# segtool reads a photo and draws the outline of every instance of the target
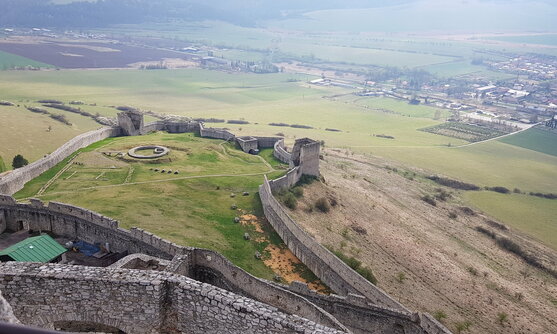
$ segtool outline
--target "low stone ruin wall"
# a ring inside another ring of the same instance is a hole
[[[80,321],[91,322],[115,327],[128,333],[219,333],[342,333],[296,316],[283,313],[262,303],[236,295],[228,291],[178,275],[155,271],[86,267],[52,264],[28,263],[0,263],[0,289],[13,308],[16,316],[25,324],[46,328],[53,328],[55,321]]]
[[[6,194],[11,195],[22,189],[26,183],[53,167],[60,162],[79,149],[86,147],[100,140],[120,135],[120,127],[112,127],[110,128],[104,128],[88,132],[75,137],[58,148],[58,149],[44,157],[24,167],[14,170],[10,173],[0,179],[0,194]]]
[[[319,243],[299,226],[288,214],[278,201],[274,198],[269,181],[266,179],[259,189],[259,194],[262,202],[265,215],[275,230],[293,253],[326,284],[337,293],[344,295],[350,293],[362,295],[376,305],[405,312],[409,312],[404,306],[391,298],[380,289],[365,279]]]

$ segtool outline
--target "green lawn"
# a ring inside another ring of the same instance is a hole
[[[8,70],[21,67],[31,66],[37,68],[51,68],[54,66],[39,62],[35,61],[27,58],[12,54],[0,51],[0,70]]]
[[[253,256],[256,250],[263,252],[268,243],[279,240],[268,226],[264,226],[264,233],[256,232],[253,226],[233,223],[234,217],[253,213],[262,218],[262,213],[257,191],[266,173],[270,179],[282,175],[284,170],[271,171],[261,158],[244,153],[233,146],[222,141],[197,137],[192,133],[184,134],[156,133],[142,136],[111,138],[101,141],[81,150],[74,161],[80,163],[70,165],[40,197],[48,201],[60,201],[88,208],[119,220],[122,227],[129,228],[134,226],[142,228],[179,244],[212,249],[221,253],[237,265],[255,275],[269,279],[273,277],[272,271]],[[115,154],[107,156],[101,152],[124,152],[140,144],[157,144],[171,148],[170,154],[155,161],[148,162],[130,158],[118,158]],[[19,199],[35,196],[42,186],[68,164],[69,158],[27,184],[24,189],[15,195]],[[246,231],[254,237],[265,236],[265,241],[244,241],[243,236]],[[269,155],[267,149],[265,157],[272,165],[281,169],[285,166]],[[180,174],[155,172],[153,168],[179,170]],[[238,206],[237,210],[230,209],[233,204]],[[249,196],[243,196],[243,192],[248,192]],[[231,197],[232,192],[238,195]]]
[[[515,135],[500,139],[501,142],[525,148],[550,155],[557,156],[557,133],[547,130],[532,128],[528,130]]]
[[[471,203],[476,207],[490,215],[498,218],[511,227],[528,234],[539,240],[553,249],[557,250],[557,217],[557,200],[544,199],[526,195],[509,194],[505,195],[492,192],[482,191],[480,192],[466,192],[464,196]]]

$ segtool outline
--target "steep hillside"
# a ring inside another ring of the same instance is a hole
[[[362,266],[370,266],[378,280],[378,285],[411,309],[429,312],[437,317],[456,333],[552,333],[557,326],[557,279],[548,273],[555,268],[557,255],[554,251],[464,205],[456,190],[440,186],[425,178],[423,171],[412,170],[371,157],[358,156],[339,150],[325,150],[321,168],[324,182],[316,182],[304,187],[304,194],[291,214],[323,244],[363,262]],[[510,245],[520,245],[520,252],[530,257],[530,262],[549,269],[541,270],[500,246],[502,240],[511,240]],[[329,213],[322,213],[316,205],[317,200],[324,197],[330,205]],[[423,200],[429,194],[429,203]]]

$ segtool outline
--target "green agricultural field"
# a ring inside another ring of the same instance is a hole
[[[492,192],[483,191],[481,192],[469,192],[465,193],[465,198],[476,207],[490,215],[500,219],[511,227],[528,234],[539,240],[553,249],[557,250],[557,221],[555,218],[557,215],[557,201],[555,200],[538,198],[533,196],[512,194],[505,195]]]
[[[265,174],[272,178],[282,175],[286,167],[264,150],[263,158],[246,154],[224,141],[202,138],[190,133],[180,134],[154,133],[145,136],[110,138],[89,146],[29,183],[15,196],[19,199],[34,196],[49,201],[55,200],[88,208],[119,220],[123,228],[140,227],[179,244],[212,249],[220,252],[236,264],[255,275],[269,279],[273,277],[273,272],[260,261],[254,258],[255,250],[265,254],[264,248],[271,242],[279,240],[270,227],[263,219],[257,192]],[[172,151],[168,155],[152,161],[134,159],[128,156],[119,157],[116,152],[126,152],[131,148],[142,144],[152,144],[168,146]],[[263,231],[257,232],[258,226],[243,223],[234,224],[234,216],[256,215]],[[252,241],[245,241],[242,236],[247,232],[253,235]],[[162,169],[173,169],[172,173],[160,173]],[[232,210],[231,205],[238,205],[238,210]]]
[[[500,141],[509,144],[533,150],[539,152],[555,156],[557,156],[557,133],[546,130],[535,128],[533,128],[518,134],[500,139]]]
[[[16,55],[0,51],[0,70],[8,70],[16,68],[29,66],[37,68],[52,68],[53,66]]]

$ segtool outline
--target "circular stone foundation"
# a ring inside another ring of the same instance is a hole
[[[168,154],[170,151],[169,149],[163,146],[153,145],[146,145],[148,146],[143,146],[135,147],[131,149],[128,151],[128,155],[134,158],[141,159],[152,159],[161,157]],[[154,153],[147,155],[145,155],[137,153],[137,151],[142,150],[148,150],[152,148],[153,152]]]

